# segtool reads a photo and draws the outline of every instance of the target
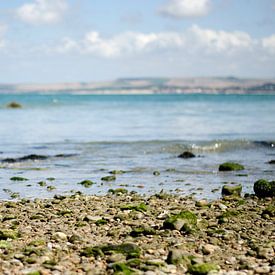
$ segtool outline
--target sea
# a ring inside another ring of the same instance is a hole
[[[220,198],[223,184],[239,183],[243,188],[243,193],[253,193],[253,183],[260,178],[275,180],[275,165],[268,162],[275,159],[275,95],[217,95],[195,94],[131,95],[84,95],[60,93],[54,94],[32,93],[34,94],[0,94],[0,200],[48,198],[58,195],[68,195],[80,192],[87,194],[104,195],[111,189],[124,188],[129,191],[147,195],[164,192],[209,199]],[[230,161],[244,165],[245,170],[233,172],[218,172],[219,164]],[[112,181],[101,180],[115,170],[123,171]],[[185,159],[177,157],[186,150],[196,154],[195,158]],[[22,108],[12,109],[6,107],[8,103],[13,101],[21,103]],[[94,184],[88,188],[78,184],[84,180],[92,180]],[[23,159],[28,155],[44,156],[40,159]],[[24,177],[27,181],[12,181],[11,177]]]

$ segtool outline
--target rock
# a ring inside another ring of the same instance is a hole
[[[139,226],[141,227],[137,227],[132,230],[130,234],[132,237],[136,237],[144,235],[144,236],[151,235],[155,235],[156,233],[156,231],[152,228],[148,226]]]
[[[174,229],[182,231],[186,233],[190,233],[196,229],[197,227],[197,218],[195,214],[189,211],[185,210],[183,211],[182,211],[178,214],[173,215],[167,218],[164,222],[163,227],[166,229]]]
[[[122,243],[124,244],[116,245],[110,245],[102,246],[88,247],[84,248],[81,253],[81,256],[91,257],[92,256],[103,256],[106,254],[118,253],[126,255],[127,258],[134,258],[139,257],[141,252],[140,248],[136,245],[131,243]]]
[[[11,102],[7,104],[6,107],[9,108],[14,108],[12,109],[17,108],[22,108],[22,105],[20,103],[16,102]]]
[[[266,208],[264,209],[262,215],[265,215],[266,214],[270,216],[271,217],[275,217],[275,204],[271,204]]]
[[[146,204],[142,203],[138,204],[140,205],[129,205],[121,206],[120,209],[123,210],[133,210],[142,212],[146,212],[147,211],[147,207]]]
[[[256,196],[261,197],[274,197],[275,195],[275,181],[272,181],[268,182],[268,181],[264,179],[260,179],[254,183],[254,191],[256,195]]]
[[[115,175],[120,175],[126,173],[125,171],[121,170],[113,170],[108,173]]]
[[[203,263],[201,264],[196,264],[189,266],[188,271],[189,273],[198,275],[202,275],[207,274],[211,271],[218,270],[218,266],[216,264],[210,263]]]
[[[48,158],[48,156],[40,155],[30,154],[32,155],[28,155],[18,158],[7,158],[2,160],[1,162],[6,163],[13,163],[26,161],[31,160],[35,161],[36,160],[44,160]]]
[[[127,194],[128,192],[128,190],[124,188],[118,188],[116,189],[110,189],[109,188],[108,193],[117,194],[115,195],[120,194]]]
[[[55,240],[59,240],[66,241],[67,239],[67,235],[65,233],[61,232],[55,232],[53,235],[53,237]]]
[[[231,162],[226,162],[222,164],[219,167],[219,171],[236,171],[243,170],[245,169],[243,165],[237,163]]]
[[[120,274],[129,275],[134,273],[134,270],[133,270],[124,263],[115,263],[111,266],[114,272],[114,274]]]
[[[107,182],[111,181],[115,181],[116,179],[116,177],[114,176],[104,176],[106,177],[102,177],[101,180],[103,181],[107,181]]]
[[[257,257],[261,259],[270,259],[274,257],[274,252],[272,247],[258,247],[257,250]]]
[[[203,254],[208,255],[208,254],[212,254],[216,251],[219,250],[219,247],[214,245],[208,244],[206,244],[202,246],[202,250]]]
[[[186,267],[190,265],[191,263],[192,256],[188,255],[186,252],[186,251],[179,249],[171,249],[168,254],[166,262],[169,264],[179,265],[180,264]]]
[[[240,196],[242,191],[242,185],[240,184],[233,184],[229,185],[224,185],[222,188],[222,195],[225,196],[230,196],[234,195],[236,196]]]
[[[154,171],[153,174],[155,176],[159,176],[160,174],[160,172],[158,171]]]
[[[94,216],[88,215],[84,217],[83,221],[91,222],[95,222],[103,218],[100,216]]]
[[[209,204],[210,203],[206,200],[199,200],[201,201],[196,201],[195,205],[198,207],[207,207]]]
[[[275,160],[271,160],[267,163],[270,164],[275,164]]]
[[[0,240],[15,239],[17,239],[19,236],[19,232],[15,230],[9,229],[0,229]]]
[[[78,183],[79,184],[87,188],[93,185],[94,184],[96,184],[90,180],[84,180]]]
[[[10,180],[13,181],[28,181],[28,179],[23,177],[15,176],[13,177],[11,177]]]
[[[191,158],[195,158],[196,157],[192,152],[186,151],[184,152],[178,156],[178,158],[182,158],[186,159]]]

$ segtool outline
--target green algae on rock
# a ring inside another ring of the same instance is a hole
[[[89,180],[84,180],[78,183],[79,184],[87,188],[95,184],[93,181]]]
[[[246,169],[244,167],[244,166],[238,163],[230,162],[226,162],[222,164],[219,167],[219,171],[238,171]]]
[[[135,237],[141,236],[154,235],[156,234],[156,231],[152,228],[148,226],[140,226],[135,228],[131,231],[130,236]]]
[[[193,212],[186,210],[184,210],[177,214],[172,215],[165,220],[163,226],[166,229],[174,229],[182,231],[186,233],[190,233],[194,231],[197,227],[197,217]]]
[[[11,177],[10,180],[13,181],[28,181],[29,179],[23,177],[15,176],[13,177]]]
[[[203,264],[198,264],[190,265],[188,269],[188,272],[195,275],[205,275],[209,273],[211,271],[217,271],[219,269],[217,265],[212,263],[201,263]]]
[[[102,181],[107,181],[105,182],[114,181],[116,180],[116,177],[113,175],[111,176],[106,176],[101,178]]]
[[[272,181],[268,182],[268,181],[264,179],[260,179],[254,183],[254,187],[253,188],[256,195],[257,196],[261,198],[266,197],[274,197],[275,195],[275,181]]]
[[[16,239],[19,237],[19,232],[15,230],[7,229],[0,229],[0,240]]]
[[[145,212],[147,211],[147,207],[145,203],[141,203],[138,205],[125,205],[120,207],[121,210],[133,210],[141,212]]]
[[[240,196],[242,191],[242,185],[240,184],[235,184],[227,185],[229,184],[222,186],[222,195],[225,196]]]

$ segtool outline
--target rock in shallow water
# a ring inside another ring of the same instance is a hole
[[[178,158],[182,158],[186,159],[191,158],[195,158],[196,157],[192,152],[186,151],[184,152],[178,156]]]
[[[268,181],[264,179],[260,179],[254,183],[254,191],[256,195],[256,196],[261,197],[274,197],[275,195],[275,181],[272,181],[268,182]]]
[[[238,163],[230,162],[226,162],[222,164],[219,167],[219,171],[235,171],[244,170],[244,166]]]
[[[231,195],[239,196],[241,195],[242,187],[242,185],[238,184],[233,184],[229,185],[224,185],[222,188],[222,195],[225,196],[233,196]]]

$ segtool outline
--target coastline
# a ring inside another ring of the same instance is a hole
[[[11,201],[0,201],[1,228],[0,233],[0,270],[1,274],[131,274],[207,274],[208,270],[212,274],[275,274],[274,249],[275,236],[274,231],[274,198],[260,199],[253,195],[247,195],[243,198],[239,197],[226,197],[212,201],[197,201],[193,198],[161,193],[151,196],[143,196],[133,193],[129,193],[124,189],[119,189],[105,196],[88,196],[77,193],[68,197],[57,195],[52,199],[43,199]],[[184,219],[184,227],[180,220],[176,221],[177,214],[185,212],[189,213]]]

